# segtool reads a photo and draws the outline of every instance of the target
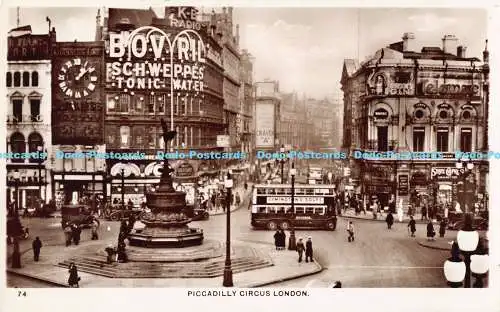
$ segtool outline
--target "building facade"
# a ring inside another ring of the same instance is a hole
[[[289,146],[295,150],[308,150],[311,142],[310,141],[312,134],[313,125],[310,119],[303,117],[307,115],[305,103],[295,92],[291,93],[281,93],[281,111],[280,122],[279,139],[285,146]]]
[[[310,148],[316,150],[332,147],[335,126],[334,111],[335,108],[332,102],[327,98],[319,100],[317,99],[309,98],[306,99],[307,117],[312,126]]]
[[[105,60],[107,68],[105,94],[106,92],[105,135],[106,151],[124,155],[139,155],[128,159],[107,159],[108,188],[111,200],[120,199],[122,193],[137,205],[143,200],[146,184],[158,183],[160,174],[158,170],[157,153],[165,150],[160,123],[161,118],[165,120],[169,127],[178,133],[168,150],[185,152],[191,150],[202,152],[222,150],[217,145],[217,136],[224,133],[224,115],[222,49],[215,25],[198,22],[197,8],[165,7],[165,18],[158,18],[153,10],[122,9],[105,9],[103,13],[104,18],[102,27],[98,17],[98,31],[107,48]],[[166,54],[160,50],[153,50],[152,46],[144,50],[130,49],[132,55],[127,59],[126,52],[119,56],[121,49],[117,42],[124,42],[128,38],[142,42],[155,39],[160,44],[170,45],[165,49],[172,52]],[[215,161],[193,161],[194,172],[216,169],[220,165]],[[146,39],[149,30],[153,30],[151,37]],[[170,34],[170,40],[166,38],[164,34]]]
[[[245,49],[243,49],[240,55],[241,64],[240,69],[240,80],[241,84],[240,89],[240,104],[241,120],[240,125],[241,131],[241,151],[245,152],[251,155],[254,155],[254,136],[252,124],[253,124],[254,98],[255,93],[253,83],[253,67],[254,57]]]
[[[350,153],[349,165],[351,170],[348,182],[352,189],[367,196],[376,195],[385,206],[392,197],[398,202],[418,204],[420,200],[439,206],[448,205],[454,207],[458,199],[458,190],[460,170],[455,167],[459,156],[456,152],[478,152],[487,151],[486,132],[488,96],[486,91],[485,69],[487,65],[487,50],[483,63],[478,58],[465,56],[466,48],[457,44],[457,37],[444,35],[442,47],[424,47],[419,51],[413,33],[405,33],[402,41],[390,45],[377,51],[374,57],[360,64],[355,60],[345,60],[341,82],[344,95],[344,125],[343,148]],[[473,160],[474,165],[473,172],[469,177],[471,185],[475,185],[466,204],[470,210],[473,202],[487,198],[488,161],[482,160]],[[408,157],[383,159],[366,155],[362,158],[360,152],[421,152]]]
[[[50,173],[51,165],[49,155],[52,149],[51,124],[51,77],[52,73],[51,54],[51,42],[55,40],[56,34],[54,29],[47,34],[32,34],[31,26],[23,26],[9,31],[6,77],[7,97],[5,101],[7,114],[6,126],[7,132],[7,144],[6,151],[13,154],[6,158],[7,172],[7,203],[17,202],[19,208],[34,208],[48,202],[51,198],[51,178]],[[17,197],[14,188],[18,188]]]

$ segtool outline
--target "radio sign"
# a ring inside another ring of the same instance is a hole
[[[297,204],[323,204],[324,202],[324,198],[322,197],[294,197],[294,203]],[[267,204],[291,204],[291,196],[273,196],[271,197],[267,197]]]
[[[200,31],[203,25],[197,21],[197,17],[199,12],[199,10],[194,7],[176,7],[172,8],[172,12],[169,17],[170,26],[176,28],[194,29],[195,30]]]

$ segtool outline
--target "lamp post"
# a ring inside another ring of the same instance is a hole
[[[228,171],[227,177],[224,183],[227,193],[226,202],[227,206],[226,219],[226,255],[224,271],[223,276],[223,287],[233,287],[233,274],[231,266],[231,262],[230,253],[231,253],[230,238],[231,230],[230,232],[231,218],[231,201],[232,193],[233,181],[229,172]]]
[[[121,195],[122,209],[126,208],[125,207],[124,198],[125,193],[124,186],[125,181],[124,178],[125,171],[123,167],[121,170]]]
[[[281,167],[280,166],[281,172],[281,184],[284,184],[284,164],[285,160],[280,157],[280,165]],[[280,152],[280,156],[285,152],[285,150],[284,145],[281,145]]]
[[[488,271],[489,261],[487,253],[487,249],[484,245],[484,240],[479,238],[479,233],[472,228],[472,216],[468,212],[465,216],[464,228],[458,232],[456,241],[452,246],[452,257],[447,260],[444,265],[444,274],[450,286],[454,288],[461,287],[463,282],[463,288],[471,288],[471,273],[477,279],[473,286],[476,288],[483,288],[483,279],[486,275]],[[460,257],[460,252],[463,256],[463,263]]]
[[[12,256],[12,260],[11,264],[12,268],[21,268],[21,257],[19,243],[19,237],[21,234],[21,223],[19,219],[19,206],[18,201],[19,197],[18,190],[18,186],[20,178],[20,174],[17,168],[14,172],[15,193],[14,218],[14,222],[15,224],[13,228],[13,241],[14,247]]]
[[[294,166],[294,162],[292,162],[291,165],[290,173],[291,177],[291,212],[293,215],[294,211],[295,183],[295,180],[296,170]],[[296,241],[294,229],[292,224],[292,228],[290,232],[289,244],[288,245],[288,250],[296,250]]]
[[[470,161],[466,159],[462,159],[455,164],[457,169],[461,170],[465,170],[462,172],[460,172],[460,176],[462,184],[462,195],[459,202],[461,208],[463,207],[465,213],[469,213],[469,209],[468,204],[469,202],[466,189],[466,182],[469,175],[473,172],[474,164]]]
[[[41,177],[42,170],[42,165],[43,161],[39,154],[41,154],[43,150],[43,146],[37,146],[37,150],[40,158],[38,160],[38,176],[39,192],[39,196],[41,201],[42,199],[42,180],[41,182],[42,176]]]

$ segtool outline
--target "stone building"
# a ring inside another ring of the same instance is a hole
[[[423,201],[431,203],[454,205],[459,200],[457,186],[462,178],[461,171],[456,168],[457,156],[456,151],[469,152],[487,151],[487,126],[488,91],[487,87],[488,51],[484,51],[483,60],[466,56],[466,46],[458,46],[458,39],[452,35],[443,36],[441,47],[418,47],[413,33],[405,33],[401,41],[380,49],[369,59],[361,64],[355,59],[345,59],[341,81],[344,94],[344,125],[343,148],[350,153],[349,166],[351,170],[349,181],[354,190],[367,196],[376,195],[384,205],[395,196],[398,203],[402,199],[405,207],[407,202],[417,203]],[[473,202],[487,198],[488,161],[475,159],[473,172],[469,177],[472,192],[465,204],[470,208]],[[361,152],[389,152],[400,152],[401,159],[365,155],[361,157]],[[426,152],[429,154],[401,154],[406,152]]]
[[[51,108],[52,97],[51,92],[52,71],[51,56],[51,44],[56,38],[56,33],[53,29],[46,34],[32,34],[31,25],[16,28],[10,31],[7,38],[8,46],[6,77],[7,96],[5,100],[7,117],[6,122],[7,145],[6,152],[13,155],[6,157],[7,175],[7,203],[16,200],[15,188],[18,187],[18,200],[19,208],[38,206],[42,203],[47,203],[51,198],[51,158],[47,156],[52,153]],[[15,178],[19,178],[16,183]]]

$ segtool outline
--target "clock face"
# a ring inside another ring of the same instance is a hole
[[[61,91],[68,97],[77,99],[87,97],[95,91],[98,80],[98,75],[95,67],[89,61],[79,58],[75,58],[68,61],[62,65],[58,75],[58,84]]]

